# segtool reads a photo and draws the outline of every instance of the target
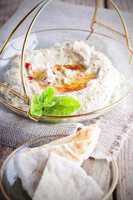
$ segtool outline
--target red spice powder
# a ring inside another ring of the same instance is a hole
[[[25,66],[25,68],[28,69],[31,67],[31,63],[27,63],[26,61]]]
[[[33,77],[29,75],[28,78],[29,80],[33,80]]]

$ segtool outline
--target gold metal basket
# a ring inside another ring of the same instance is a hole
[[[30,103],[29,98],[26,87],[24,73],[24,57],[25,51],[29,36],[32,30],[32,28],[38,17],[42,11],[47,5],[50,1],[51,0],[42,0],[24,16],[11,32],[6,40],[0,49],[0,56],[4,52],[6,47],[7,47],[9,42],[16,32],[21,26],[25,20],[27,20],[29,16],[34,13],[34,16],[33,16],[29,25],[25,33],[22,48],[21,55],[20,72],[23,91],[23,95],[13,89],[12,89],[10,85],[2,82],[0,82],[0,91],[6,90],[10,94],[15,96],[20,99],[27,105],[27,109],[23,109],[15,106],[13,104],[2,97],[0,97],[0,103],[16,113],[19,114],[36,121],[59,122],[65,121],[66,122],[78,121],[95,118],[103,114],[107,111],[111,110],[114,106],[120,103],[132,90],[132,88],[125,93],[122,97],[111,103],[107,106],[94,111],[89,113],[78,114],[69,116],[53,116],[35,117],[31,116],[31,115],[29,111]],[[98,19],[99,4],[99,0],[95,0],[95,6],[91,21],[89,28],[85,29],[67,28],[55,28],[47,29],[43,30],[44,32],[49,31],[68,31],[79,32],[77,31],[85,32],[87,35],[86,40],[90,40],[94,34],[107,38],[112,38],[108,33],[102,32],[103,33],[97,32],[97,27],[100,27],[107,30],[111,33],[118,35],[122,40],[129,56],[129,61],[130,65],[132,63],[133,51],[131,44],[129,35],[126,23],[118,7],[113,1],[114,0],[110,0],[110,2],[114,8],[120,20],[123,31],[121,32],[104,23],[99,20]],[[38,32],[41,31],[41,30],[38,30]]]

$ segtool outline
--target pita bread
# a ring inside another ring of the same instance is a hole
[[[21,184],[22,182],[23,189],[25,189],[30,197],[32,197],[35,191],[41,177],[43,171],[45,167],[46,161],[47,163],[48,156],[47,152],[42,151],[42,152],[37,151],[35,152],[31,149],[27,148],[23,150],[22,150],[16,154],[15,158],[14,159],[14,164],[17,174],[17,175],[21,180]]]
[[[96,129],[99,129],[96,124],[93,124],[89,126],[84,126],[82,127],[74,133],[72,135],[65,137],[64,137],[60,139],[55,140],[47,145],[41,146],[43,147],[47,147],[53,145],[65,144],[66,143],[76,142],[81,141],[79,142],[83,141],[88,140],[86,141],[91,141],[91,137],[93,133]]]
[[[49,158],[41,178],[38,186],[34,195],[33,200],[45,200],[43,199],[50,200],[56,200],[54,199],[61,200],[89,200],[95,200],[93,199],[101,200],[103,195],[103,193],[97,184],[92,178],[88,176],[84,170],[79,166],[73,162],[70,161],[57,155],[52,153]]]
[[[92,125],[83,127],[79,130],[78,130],[73,134],[69,136],[56,140],[46,145],[44,145],[38,148],[34,148],[34,151],[38,151],[39,148],[39,151],[46,149],[50,152],[53,152],[61,156],[66,157],[69,159],[74,161],[80,164],[82,164],[84,160],[88,158],[94,149],[95,146],[98,140],[100,132],[100,130],[96,124],[92,124]]]
[[[16,156],[14,160],[15,165],[18,176],[21,180],[23,186],[30,196],[31,197],[33,197],[33,195],[39,182],[41,176],[45,167],[48,157],[51,153],[53,153],[72,161],[79,165],[82,165],[83,161],[89,157],[94,149],[99,137],[100,129],[95,125],[89,125],[91,126],[84,127],[80,130],[71,135],[52,142],[47,145],[44,145],[40,147],[32,148],[28,148],[20,151]]]
[[[92,153],[98,140],[100,132],[100,130],[96,125],[92,125],[90,126],[84,127],[80,130],[76,132],[76,133],[72,135],[59,140],[55,141],[52,143],[51,143],[46,147],[49,152],[53,152],[56,154],[69,159],[70,160],[75,161],[77,164],[82,165],[83,161],[87,159]],[[44,147],[45,149],[45,146]]]

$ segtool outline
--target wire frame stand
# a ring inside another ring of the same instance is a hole
[[[47,5],[51,1],[49,0],[42,0],[29,11],[19,22],[14,28],[7,38],[3,44],[0,49],[0,54],[1,56],[9,42],[16,32],[21,26],[25,20],[35,12],[36,12],[32,18],[30,23],[26,30],[22,47],[21,54],[20,68],[21,80],[24,95],[23,95],[11,88],[11,86],[5,83],[0,82],[0,91],[4,89],[5,89],[11,94],[15,96],[24,101],[25,104],[30,107],[30,100],[26,87],[24,73],[24,57],[26,45],[33,26],[42,11]],[[98,12],[99,8],[99,0],[95,0],[95,6],[93,14],[91,20],[90,26],[88,29],[88,35],[87,39],[89,40],[91,37],[95,32],[97,28],[97,27],[101,27],[107,29],[108,31],[118,35],[123,39],[126,45],[125,48],[127,48],[130,58],[129,63],[132,64],[133,59],[133,48],[132,50],[128,29],[125,20],[120,11],[118,7],[113,1],[114,0],[110,0],[110,2],[114,8],[120,20],[122,28],[123,28],[123,32],[118,32],[120,31],[116,30],[110,26],[105,24],[97,19]],[[35,117],[31,116],[29,111],[26,111],[20,108],[16,107],[1,97],[0,98],[0,103],[2,104],[11,110],[15,112],[23,115],[33,120],[37,121],[41,120],[45,121],[47,119],[55,119],[53,118],[60,119],[77,118],[85,117],[89,115],[95,116],[95,114],[101,114],[105,111],[109,110],[115,105],[119,103],[124,97],[108,106],[107,106],[102,109],[100,109],[91,113],[87,113],[79,115],[74,115],[65,117],[59,116],[55,116]]]

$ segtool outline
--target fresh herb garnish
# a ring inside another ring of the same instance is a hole
[[[42,94],[37,95],[33,95],[31,101],[30,111],[31,115],[40,117],[43,116],[49,115],[50,116],[67,116],[73,113],[78,109],[80,108],[80,102],[74,98],[69,96],[55,96],[54,94],[54,90],[52,87],[48,87],[48,88],[41,93]]]

